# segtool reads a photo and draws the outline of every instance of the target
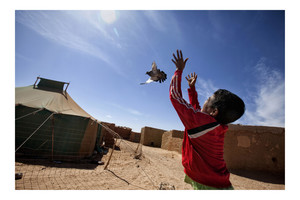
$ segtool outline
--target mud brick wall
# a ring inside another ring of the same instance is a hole
[[[239,169],[250,170],[267,171],[275,173],[284,173],[285,167],[285,129],[276,127],[252,126],[234,125],[230,125],[225,137],[224,152],[224,158],[227,164],[228,169]]]
[[[170,130],[172,131],[168,131],[164,133],[163,133],[162,137],[162,141],[161,148],[164,149],[172,151],[176,151],[180,153],[182,152],[182,141],[184,133],[183,131],[175,130]]]
[[[139,143],[141,138],[141,133],[131,131],[130,138],[129,140],[132,142]]]
[[[105,142],[105,146],[108,147],[112,147],[114,143],[114,139],[111,133],[110,133],[103,127],[101,127],[101,131],[100,140],[101,144],[103,142]],[[115,131],[115,124],[112,123],[102,122],[99,124],[103,124],[112,130]]]
[[[114,131],[119,134],[122,138],[128,140],[130,139],[130,135],[132,130],[131,128],[119,126],[115,126],[115,127]]]
[[[141,131],[141,144],[148,146],[157,147],[161,147],[162,140],[162,136],[165,131],[166,133],[166,130],[158,129],[150,127],[143,127]]]
[[[239,170],[260,171],[264,171],[281,174],[284,174],[285,168],[285,129],[276,127],[253,126],[233,125],[229,125],[229,129],[225,135],[224,148],[224,157],[228,170]],[[161,148],[167,150],[181,152],[181,148],[183,135],[183,132],[173,130],[164,133],[162,137],[162,143]]]

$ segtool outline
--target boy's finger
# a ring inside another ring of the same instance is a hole
[[[187,62],[188,58],[186,58],[184,62],[184,64]]]
[[[172,62],[176,65],[176,63],[172,58]]]
[[[180,59],[179,55],[179,51],[177,49],[177,55],[178,59]]]
[[[173,56],[176,61],[178,61],[178,60],[173,52]]]
[[[183,58],[182,51],[180,49],[180,54],[181,58]]]

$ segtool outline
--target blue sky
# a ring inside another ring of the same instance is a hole
[[[194,72],[198,74],[196,86],[200,105],[215,91],[220,88],[227,89],[237,94],[246,102],[246,113],[237,123],[248,125],[285,126],[285,11],[208,11],[195,10],[159,11],[133,11],[120,10],[111,12],[95,11],[39,11],[15,11],[15,87],[32,85],[35,81],[37,76],[71,83],[67,91],[81,107],[98,120],[115,123],[116,125],[129,127],[136,131],[140,131],[142,127],[149,126],[167,130],[175,129],[183,131],[183,126],[169,100],[169,83],[176,68],[170,59],[177,48],[183,50],[183,56],[189,58],[183,76]],[[158,67],[167,73],[168,78],[164,83],[138,84],[149,79],[144,73],[149,70],[153,61],[157,63]],[[184,98],[188,100],[187,92],[188,84],[183,77],[182,87]]]

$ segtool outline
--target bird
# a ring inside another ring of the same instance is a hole
[[[154,81],[159,83],[164,82],[167,78],[167,74],[163,71],[162,71],[159,69],[157,69],[157,66],[154,60],[152,64],[152,70],[150,71],[148,71],[145,73],[151,77],[144,83],[140,83],[141,85],[150,83]]]

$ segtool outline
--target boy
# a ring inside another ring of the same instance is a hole
[[[230,174],[227,169],[226,164],[223,158],[224,148],[224,135],[228,128],[227,124],[235,121],[243,115],[245,110],[244,102],[236,95],[226,90],[218,90],[210,97],[206,100],[202,108],[199,105],[195,88],[197,76],[195,73],[187,76],[186,78],[190,87],[188,90],[190,104],[185,101],[182,96],[181,83],[182,72],[188,59],[183,60],[182,53],[177,50],[177,58],[173,53],[174,60],[172,59],[176,67],[175,73],[171,80],[170,89],[170,99],[180,119],[185,127],[184,136],[182,147],[182,163],[184,167],[184,171],[186,175],[185,182],[190,183],[194,189],[233,189],[229,179]]]

